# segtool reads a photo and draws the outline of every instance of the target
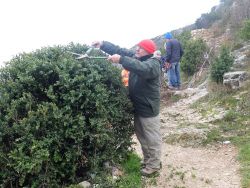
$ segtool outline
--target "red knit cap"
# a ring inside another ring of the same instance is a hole
[[[138,43],[138,46],[142,48],[150,54],[153,54],[154,53],[156,49],[156,45],[155,44],[152,40],[146,39],[144,40],[142,40],[142,41]]]

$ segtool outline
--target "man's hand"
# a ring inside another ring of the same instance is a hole
[[[92,42],[91,46],[95,47],[96,48],[100,48],[101,47],[103,42],[101,41],[95,41],[93,42]]]
[[[171,63],[166,62],[164,67],[165,67],[166,70],[170,69],[171,65]]]
[[[119,63],[120,62],[120,58],[121,56],[117,54],[113,54],[115,55],[112,55],[108,57],[108,61],[110,61],[114,63]]]

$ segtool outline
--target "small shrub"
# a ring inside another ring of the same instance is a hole
[[[181,61],[181,70],[186,74],[190,76],[194,74],[198,69],[203,62],[204,57],[203,56],[204,53],[207,48],[206,44],[205,43],[202,39],[197,39],[199,40],[191,40],[186,43],[185,49],[183,57]]]
[[[223,77],[224,73],[228,72],[233,64],[234,60],[233,56],[230,53],[230,49],[224,46],[221,49],[219,56],[220,57],[215,58],[215,62],[211,65],[211,76],[212,80],[218,83],[222,83],[223,81]]]
[[[203,145],[205,145],[215,142],[219,141],[223,138],[221,138],[221,134],[219,130],[218,129],[215,129],[211,130],[209,133],[208,131],[207,137],[204,141],[203,139]]]
[[[249,19],[245,21],[243,26],[241,30],[240,31],[240,37],[243,39],[248,41],[249,39],[250,41],[250,19]]]
[[[224,119],[226,122],[230,122],[234,121],[237,117],[238,115],[235,111],[231,110],[230,110],[225,114]]]

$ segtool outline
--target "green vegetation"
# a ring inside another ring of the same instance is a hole
[[[243,177],[242,183],[242,187],[245,188],[249,188],[250,184],[250,146],[249,139],[250,141],[250,136],[247,137],[249,138],[245,137],[246,140],[242,143],[245,143],[241,146],[240,144],[239,147],[240,148],[239,155],[239,160],[241,163],[241,173]]]
[[[185,52],[185,48],[187,47],[188,40],[189,42],[192,38],[191,33],[191,31],[187,30],[188,31],[184,31],[180,34],[175,36],[175,38],[179,40],[183,47],[183,48]]]
[[[210,27],[215,21],[220,19],[221,18],[219,14],[217,13],[219,12],[213,11],[213,8],[212,11],[210,13],[202,14],[201,17],[196,20],[195,25],[197,29],[205,28],[206,29]]]
[[[205,145],[206,145],[212,142],[223,141],[223,138],[221,138],[221,132],[217,129],[212,129],[207,135],[207,139],[205,140],[203,140],[202,144]]]
[[[21,54],[12,59],[6,66],[0,70],[0,164],[1,168],[0,175],[0,187],[56,187],[65,186],[88,179],[88,180],[101,182],[104,184],[106,180],[102,173],[107,173],[101,171],[104,162],[118,163],[126,157],[132,143],[131,137],[133,133],[132,118],[132,106],[127,96],[127,92],[120,79],[120,71],[105,60],[95,60],[87,59],[78,61],[68,51],[79,53],[86,51],[88,47],[71,44],[65,47],[59,46],[46,48],[27,54]]]
[[[211,76],[212,80],[218,83],[222,83],[223,81],[223,77],[224,73],[228,72],[233,64],[234,60],[233,56],[230,53],[230,49],[228,47],[224,46],[223,46],[220,51],[219,57],[215,58],[215,60],[211,66]]]
[[[173,102],[178,102],[181,98],[181,96],[179,95],[171,95],[170,99],[172,103]]]
[[[193,75],[194,73],[198,71],[202,64],[204,60],[204,53],[207,49],[207,46],[205,42],[201,39],[195,39],[197,40],[192,39],[191,33],[189,30],[185,30],[187,31],[184,31],[178,35],[175,36],[181,43],[183,47],[184,53],[183,57],[182,57],[180,66],[181,68],[181,75],[184,79],[183,81],[189,80],[188,79],[188,77]]]
[[[241,30],[240,31],[240,37],[244,40],[250,40],[250,19],[247,20],[246,21],[245,19],[244,24]]]
[[[215,126],[210,132],[207,136],[207,139],[202,143],[207,144],[213,142],[229,140],[239,148],[239,160],[241,164],[242,184],[242,188],[248,188],[250,184],[250,126],[250,118],[250,82],[246,86],[237,91],[231,91],[221,85],[214,85],[210,84],[210,90],[209,95],[198,101],[192,106],[202,112],[213,111],[210,109],[217,108],[223,108],[226,112],[223,118],[215,121],[213,123]],[[208,113],[206,114],[203,115],[209,115]]]
[[[191,76],[196,72],[198,71],[204,60],[204,52],[206,51],[207,47],[205,42],[201,39],[196,39],[198,40],[189,40],[186,44],[185,48],[184,49],[184,53],[183,57],[181,61],[181,70],[186,74],[189,76]]]
[[[131,153],[133,154],[130,154],[128,160],[122,163],[122,168],[124,171],[124,175],[120,178],[122,179],[118,180],[117,185],[114,187],[121,188],[141,188],[142,186],[140,170],[141,165],[140,163],[141,159],[135,154]]]

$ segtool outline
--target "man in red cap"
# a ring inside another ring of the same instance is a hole
[[[127,49],[122,48],[106,41],[97,41],[92,43],[93,46],[99,48],[110,55],[108,60],[114,63],[118,63],[122,65],[124,69],[128,70],[130,72],[129,77],[129,95],[135,110],[134,119],[135,133],[141,145],[143,156],[143,160],[141,172],[143,176],[149,176],[154,174],[160,170],[161,164],[161,145],[160,122],[159,114],[160,102],[160,78],[161,72],[159,59],[152,56],[156,50],[156,44],[151,40],[147,39],[139,42],[137,45],[135,52]]]

